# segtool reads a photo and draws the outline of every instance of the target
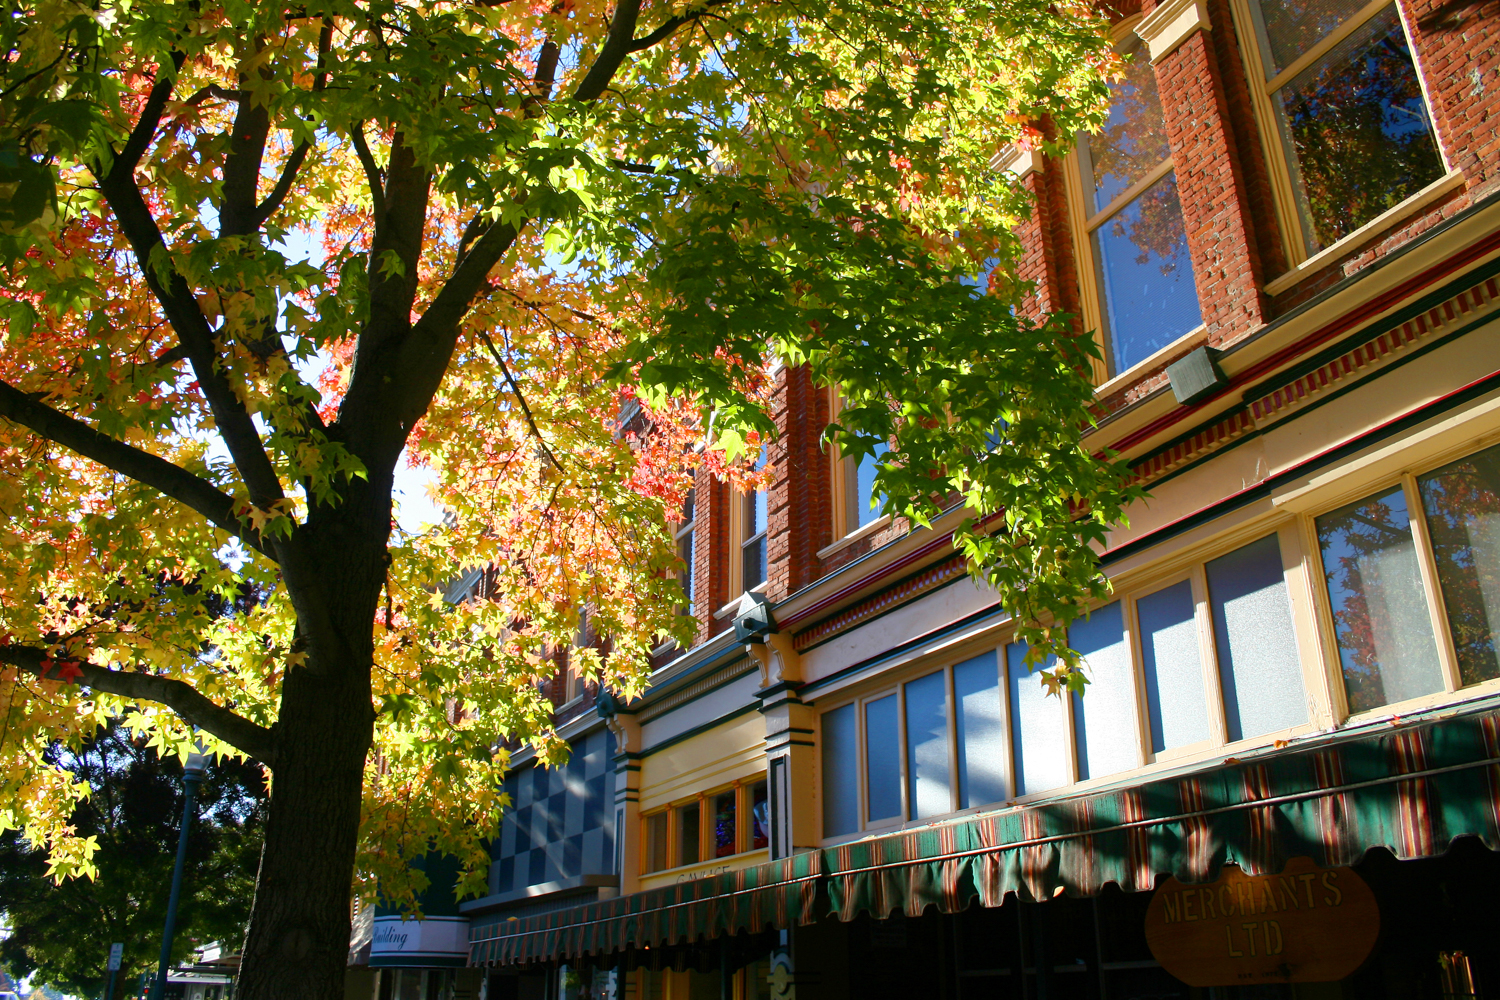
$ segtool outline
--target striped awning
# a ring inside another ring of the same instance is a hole
[[[605,954],[634,948],[657,947],[773,928],[783,928],[812,921],[822,855],[809,852],[745,869],[534,916],[507,920],[471,928],[470,965],[510,965]]]
[[[471,965],[537,962],[705,940],[726,934],[809,923],[821,909],[847,922],[865,911],[882,917],[899,908],[914,917],[931,905],[946,913],[962,910],[976,900],[998,907],[1011,892],[1024,900],[1093,895],[1111,881],[1127,891],[1150,890],[1164,874],[1188,883],[1212,882],[1227,863],[1253,874],[1278,873],[1288,858],[1306,856],[1325,868],[1355,864],[1371,848],[1384,847],[1403,860],[1442,854],[1457,836],[1478,836],[1491,850],[1500,849],[1500,699],[1487,699],[1464,708],[1385,722],[1255,754],[1137,785],[1022,806],[812,852],[744,870],[550,913],[475,928],[471,933]]]

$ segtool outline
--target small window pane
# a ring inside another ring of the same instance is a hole
[[[1125,371],[1202,323],[1175,174],[1170,172],[1093,231],[1097,276],[1104,300],[1104,314],[1115,372]]]
[[[1135,684],[1131,653],[1125,634],[1121,602],[1116,601],[1092,612],[1089,618],[1076,622],[1069,630],[1069,645],[1083,656],[1089,682],[1083,696],[1073,695],[1075,733],[1080,780],[1095,778],[1138,767],[1141,762],[1140,757]]]
[[[760,781],[750,786],[749,797],[751,805],[751,821],[752,825],[750,850],[758,850],[767,848],[769,844],[769,829],[770,823],[768,793],[768,785],[766,781]]]
[[[912,819],[920,819],[953,811],[951,781],[946,679],[942,670],[905,684],[908,792]]]
[[[1456,647],[1461,683],[1465,685],[1500,677],[1500,660],[1496,648],[1496,626],[1500,624],[1500,448],[1492,448],[1423,477],[1420,486],[1449,625]]]
[[[990,651],[954,666],[959,785],[959,808],[969,808],[1007,800],[1006,751],[998,668],[996,652]]]
[[[1213,619],[1228,738],[1233,741],[1289,728],[1307,722],[1307,707],[1298,652],[1277,537],[1273,534],[1205,564]]]
[[[872,823],[901,818],[901,781],[897,697],[893,694],[865,704],[865,740],[867,775],[867,821]]]
[[[679,865],[688,865],[697,863],[700,859],[700,841],[701,821],[699,804],[695,802],[677,808],[678,824],[678,841]]]
[[[1100,132],[1089,136],[1082,143],[1088,156],[1085,183],[1092,181],[1093,203],[1089,215],[1101,210],[1171,155],[1155,74],[1146,46],[1138,42],[1125,53],[1121,79],[1111,85],[1111,103],[1108,121]]]
[[[679,576],[680,584],[687,600],[687,608],[691,610],[693,599],[693,582],[695,565],[694,546],[694,531],[690,528],[678,536],[678,554],[684,565]]]
[[[856,705],[850,704],[823,714],[821,718],[823,789],[823,836],[830,837],[853,833],[859,829],[857,797],[858,781],[858,750]]]
[[[1210,733],[1192,591],[1189,581],[1183,581],[1139,600],[1136,607],[1140,622],[1143,667],[1153,752],[1160,752],[1209,739]]]
[[[713,799],[713,840],[715,857],[724,857],[738,853],[736,834],[737,824],[736,792],[732,789],[715,795]]]
[[[874,455],[861,456],[855,469],[854,483],[855,489],[852,500],[849,520],[854,527],[863,526],[877,519],[881,514],[874,487],[878,465],[889,449],[883,444],[877,444]]]
[[[763,534],[743,547],[743,589],[749,591],[764,581],[767,575],[766,538]]]
[[[1253,0],[1250,7],[1262,37],[1261,49],[1267,80],[1271,79],[1365,6],[1367,0]]]
[[[1430,119],[1400,20],[1393,6],[1368,21],[1273,96],[1278,124],[1293,175],[1293,185],[1310,253],[1325,248],[1440,178],[1444,172]]]
[[[1403,489],[1398,487],[1317,518],[1317,531],[1351,713],[1442,690],[1443,682]]]
[[[1007,646],[1007,655],[1012,728],[1012,747],[1015,763],[1017,796],[1046,791],[1070,783],[1068,734],[1065,702],[1060,698],[1047,696],[1039,679],[1023,662],[1028,646],[1024,643],[1012,643]]]
[[[648,872],[662,871],[669,867],[667,848],[669,814],[664,811],[651,816],[647,820],[647,858]]]

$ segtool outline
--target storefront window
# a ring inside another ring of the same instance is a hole
[[[859,754],[857,705],[849,704],[821,715],[821,757],[824,789],[823,804],[823,827],[825,836],[839,836],[857,831],[860,827],[858,802]]]
[[[1307,254],[1311,255],[1332,244],[1441,177],[1444,170],[1408,40],[1395,4],[1380,7],[1353,0],[1248,0],[1258,39],[1265,87],[1286,163]]]
[[[768,848],[769,844],[770,814],[767,782],[761,781],[751,785],[749,795],[751,820],[752,824],[750,850],[759,850]]]
[[[725,857],[738,853],[736,834],[736,820],[737,816],[736,793],[734,788],[713,796],[713,840],[715,857]]]
[[[865,739],[867,768],[866,795],[867,808],[866,821],[872,824],[901,818],[901,757],[898,734],[897,696],[891,695],[868,703],[865,707]]]
[[[647,871],[651,872],[663,870],[669,867],[668,854],[668,828],[669,816],[666,811],[648,817],[646,821],[646,837]]]
[[[953,811],[951,789],[946,677],[942,670],[905,684],[908,795],[912,818],[924,818]]]
[[[955,722],[959,783],[959,808],[970,808],[1004,800],[1009,797],[1005,765],[1005,734],[1002,715],[1003,708],[995,652],[987,652],[954,666]]]
[[[1185,580],[1138,599],[1137,609],[1152,751],[1158,753],[1204,741],[1210,736],[1194,601],[1190,582]]]
[[[1443,680],[1403,487],[1397,486],[1315,519],[1350,712],[1355,713],[1442,690]]]
[[[1016,795],[1034,794],[1063,786],[1070,781],[1070,775],[1066,705],[1061,699],[1047,696],[1035,673],[1024,663],[1028,647],[1023,643],[1011,643],[1006,648],[1011,715],[1011,737]]]
[[[1428,532],[1432,542],[1439,583],[1457,658],[1460,684],[1467,685],[1500,677],[1500,662],[1495,643],[1495,625],[1500,622],[1500,448],[1492,448],[1431,473],[1419,481]]]
[[[768,847],[769,811],[766,780],[763,776],[753,780],[737,782],[729,787],[705,792],[695,798],[643,815],[642,820],[645,847],[645,872],[650,873],[737,855],[745,851]]]
[[[1140,758],[1135,685],[1129,644],[1125,634],[1122,603],[1116,601],[1092,612],[1086,620],[1075,623],[1069,634],[1070,645],[1084,658],[1090,682],[1085,696],[1073,695],[1074,729],[1080,781],[1103,776],[1139,766]]]
[[[701,812],[699,803],[693,802],[679,807],[675,810],[678,818],[678,850],[677,865],[696,864],[700,860]]]

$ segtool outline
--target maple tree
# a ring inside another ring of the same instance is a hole
[[[1103,21],[1085,5],[1025,0],[875,4],[525,0],[291,3],[19,0],[0,21],[0,259],[6,269],[0,396],[0,682],[6,707],[0,763],[0,823],[49,848],[54,876],[88,874],[93,843],[67,824],[82,789],[43,753],[119,718],[161,750],[185,753],[192,740],[265,763],[272,777],[265,840],[238,990],[246,1000],[341,996],[352,890],[412,901],[423,877],[405,861],[433,850],[459,859],[462,892],[482,887],[509,739],[531,741],[545,761],[564,753],[538,687],[576,638],[580,607],[609,652],[570,649],[592,678],[627,698],[642,690],[651,648],[685,629],[670,524],[696,463],[742,484],[755,479],[773,363],[805,365],[844,399],[830,442],[855,455],[884,451],[877,486],[888,508],[925,525],[958,495],[971,509],[955,540],[1012,611],[1052,685],[1083,683],[1061,630],[1105,589],[1094,550],[1135,493],[1119,467],[1088,449],[1090,341],[1057,317],[1038,326],[1015,315],[1014,224],[1025,198],[989,160],[1000,147],[1099,126],[1114,60]],[[392,486],[399,461],[427,466],[448,518],[424,534],[392,532]],[[447,604],[444,585],[471,567],[488,567],[484,599]],[[301,233],[321,243],[320,254],[292,253]],[[986,295],[969,278],[991,268]]]

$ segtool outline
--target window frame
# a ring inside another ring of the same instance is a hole
[[[767,587],[770,575],[769,552],[769,490],[758,490],[747,493],[731,487],[728,513],[730,546],[728,571],[727,576],[729,595],[727,607],[734,606],[742,594],[763,592]],[[746,547],[758,539],[765,545],[766,577],[752,587],[744,587],[744,562]],[[754,503],[756,494],[762,492],[767,493],[767,523],[757,535],[747,537],[747,506]]]
[[[891,523],[891,515],[882,510],[866,524],[859,524],[858,467],[858,456],[844,455],[836,445],[829,444],[828,448],[829,456],[831,510],[833,543],[819,553],[820,557],[830,554],[844,545],[874,533]],[[836,422],[843,407],[843,399],[835,389],[829,389],[832,422]]]
[[[1089,359],[1097,392],[1104,392],[1128,379],[1133,373],[1153,367],[1165,356],[1175,351],[1179,344],[1199,336],[1206,327],[1202,322],[1146,357],[1119,371],[1111,371],[1113,330],[1105,337],[1103,289],[1099,287],[1096,258],[1093,245],[1093,233],[1175,168],[1175,155],[1170,152],[1164,160],[1099,211],[1092,212],[1082,176],[1083,161],[1076,144],[1062,160],[1065,201],[1077,270],[1082,318],[1087,328],[1093,331],[1100,356]],[[1135,33],[1144,16],[1137,14],[1118,21],[1111,29],[1112,44],[1117,48],[1127,43],[1149,53],[1149,45]],[[1192,277],[1196,296],[1196,274]]]
[[[1302,524],[1311,520],[1286,511],[1273,518],[1258,518],[1230,529],[1209,545],[1184,550],[1142,570],[1128,569],[1113,578],[1116,600],[1120,601],[1122,629],[1132,662],[1136,762],[1115,772],[1080,780],[1077,713],[1071,695],[1064,698],[1067,783],[1049,790],[1020,794],[1014,742],[1016,707],[1011,696],[1007,648],[1017,639],[1009,623],[927,658],[910,663],[866,685],[857,683],[815,703],[821,748],[824,715],[853,704],[856,712],[858,826],[853,832],[820,838],[824,844],[842,843],[1013,804],[1042,801],[1177,766],[1191,760],[1213,759],[1228,751],[1265,746],[1327,727],[1319,715],[1319,697],[1326,697],[1330,676],[1322,641],[1323,627],[1308,614],[1308,559],[1316,560],[1318,549],[1305,547]],[[1268,536],[1276,537],[1307,708],[1305,722],[1230,742],[1205,564]],[[1206,740],[1156,753],[1152,750],[1137,601],[1185,580],[1190,585],[1209,733]],[[1010,797],[1002,803],[982,803],[959,809],[958,754],[953,667],[992,650],[995,656],[1005,757],[1003,771]],[[904,685],[940,670],[944,672],[947,702],[951,812],[912,819]],[[894,694],[897,698],[902,816],[890,822],[868,822],[868,770],[865,704]],[[1022,681],[1036,684],[1034,671]],[[819,766],[819,795],[825,794]]]
[[[750,814],[754,786],[765,783],[769,795],[768,772],[757,772],[753,775],[715,785],[638,814],[639,831],[638,871],[641,878],[653,878],[662,874],[720,864],[730,863],[744,855],[770,849],[753,847],[753,818]],[[732,790],[735,803],[735,851],[719,858],[714,855],[711,806],[716,797]],[[695,804],[699,808],[698,860],[690,863],[681,862],[679,809]],[[653,819],[665,815],[667,867],[654,870],[650,869],[650,824]]]
[[[692,501],[693,517],[679,522],[674,531],[674,543],[680,559],[683,541],[687,540],[690,546],[696,546],[696,518],[698,506],[696,483],[689,488],[688,494]],[[687,586],[683,588],[687,602],[684,613],[692,617],[697,612],[694,591],[697,581],[697,567],[695,558],[686,561]],[[683,572],[679,572],[678,579],[681,584]],[[694,551],[691,547],[690,553]]]
[[[1310,271],[1307,263],[1335,257],[1366,236],[1436,193],[1448,189],[1461,174],[1455,170],[1440,128],[1423,64],[1404,5],[1397,0],[1372,0],[1273,78],[1267,79],[1256,18],[1249,5],[1257,0],[1230,0],[1231,15],[1248,81],[1254,118],[1267,163],[1273,203],[1289,271],[1266,282],[1266,292],[1277,295]],[[1443,169],[1441,176],[1397,205],[1371,219],[1321,251],[1309,252],[1292,182],[1291,169],[1277,124],[1272,95],[1372,18],[1394,4],[1405,35]]]

